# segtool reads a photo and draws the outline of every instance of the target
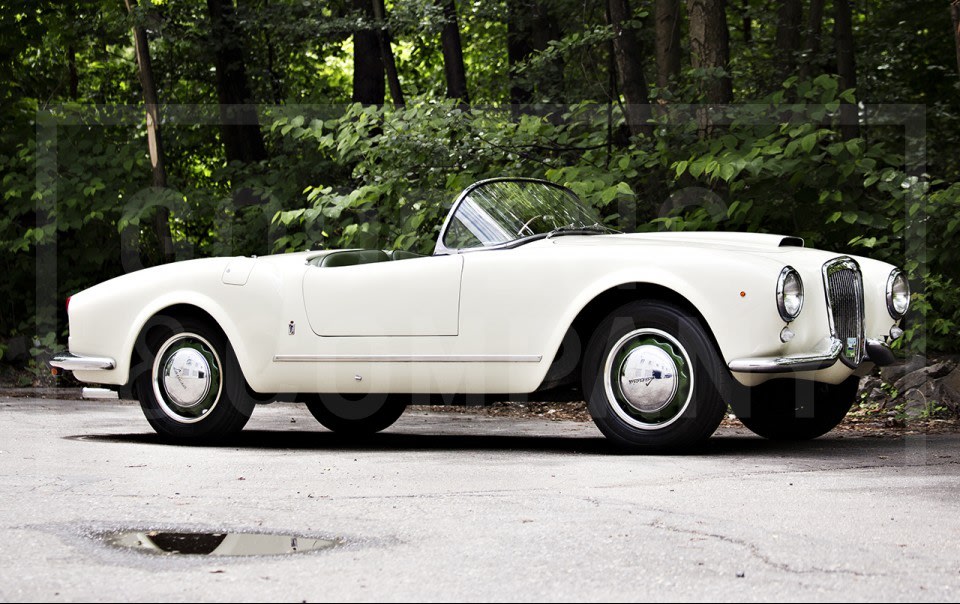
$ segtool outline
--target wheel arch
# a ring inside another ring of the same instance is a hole
[[[164,318],[174,321],[181,321],[187,319],[197,320],[220,332],[223,336],[227,346],[234,350],[231,338],[221,321],[216,318],[212,313],[197,304],[185,302],[176,302],[160,308],[149,314],[141,323],[130,351],[129,364],[129,372],[127,383],[121,389],[121,395],[137,398],[136,386],[137,378],[141,372],[149,370],[144,364],[145,355],[149,353],[146,348],[147,338],[153,331],[164,327],[163,323],[157,319]],[[237,360],[243,373],[242,361]]]
[[[601,291],[589,300],[577,313],[566,329],[560,343],[553,352],[552,361],[538,390],[546,390],[578,383],[584,355],[589,337],[604,318],[615,309],[630,302],[641,300],[652,300],[665,302],[676,306],[688,312],[698,320],[719,355],[720,349],[715,335],[704,315],[688,298],[674,289],[660,284],[641,281],[634,281],[620,284]],[[573,351],[577,352],[574,364]]]

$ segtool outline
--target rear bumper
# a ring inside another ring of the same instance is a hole
[[[806,371],[814,371],[829,368],[838,360],[844,348],[843,344],[838,338],[829,337],[821,341],[814,351],[776,357],[756,357],[736,359],[727,364],[731,372],[748,373],[784,373]],[[865,362],[869,361],[881,366],[893,363],[895,358],[887,344],[879,340],[867,340]]]
[[[72,371],[110,370],[116,368],[116,362],[112,358],[103,357],[75,355],[71,353],[62,353],[54,356],[49,362],[50,366],[60,369]]]

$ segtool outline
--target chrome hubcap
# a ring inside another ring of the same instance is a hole
[[[220,398],[222,387],[222,373],[220,360],[213,346],[205,339],[194,333],[181,333],[170,337],[160,348],[153,363],[152,380],[155,396],[163,412],[169,417],[180,423],[194,423],[199,421],[216,406]]]
[[[619,339],[611,348],[604,367],[604,385],[610,407],[623,421],[636,428],[646,430],[661,429],[673,423],[683,414],[692,400],[693,386],[692,364],[686,351],[676,338],[661,330],[648,328],[631,331]]]
[[[620,390],[629,405],[638,412],[658,412],[672,401],[678,387],[677,365],[666,351],[653,344],[643,344],[629,351],[620,366],[619,375]]]
[[[185,347],[177,350],[169,356],[163,369],[163,382],[165,391],[172,401],[179,406],[188,408],[193,407],[201,403],[209,392],[212,379],[209,363],[200,351],[193,348]]]

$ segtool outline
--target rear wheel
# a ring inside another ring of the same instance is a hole
[[[809,440],[825,434],[841,423],[855,400],[860,378],[853,376],[840,384],[834,385],[804,380],[779,379],[751,388],[733,404],[734,411],[741,423],[753,432],[763,437],[774,440]]]
[[[255,402],[247,395],[245,382],[232,350],[221,331],[199,320],[158,317],[145,330],[146,337],[143,370],[136,379],[136,390],[145,417],[158,434],[172,440],[212,440],[240,431],[249,419]]]
[[[587,347],[583,365],[583,386],[591,416],[600,430],[618,446],[631,450],[673,449],[692,446],[706,439],[716,430],[727,408],[720,394],[724,371],[713,345],[697,317],[680,308],[658,301],[639,301],[627,304],[614,311],[598,326]]]
[[[336,394],[308,395],[304,402],[310,412],[321,425],[336,433],[356,436],[373,434],[387,428],[396,422],[405,410],[407,404],[397,399],[384,395],[370,394],[353,397]]]

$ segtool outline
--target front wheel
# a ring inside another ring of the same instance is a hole
[[[136,391],[145,417],[157,433],[170,440],[179,441],[214,440],[240,431],[249,419],[255,402],[247,395],[246,384],[228,342],[220,330],[194,319],[176,319],[158,316],[145,331],[143,371],[136,378]]]
[[[600,323],[590,341],[584,357],[582,382],[590,413],[598,428],[619,447],[634,451],[674,449],[692,446],[705,440],[715,431],[725,413],[726,406],[721,395],[724,371],[712,342],[698,318],[678,307],[660,301],[636,301],[618,308]]]
[[[836,385],[804,380],[776,379],[749,389],[736,399],[732,404],[734,412],[743,425],[759,436],[774,440],[809,440],[828,433],[843,420],[855,400],[860,378],[853,376]]]

